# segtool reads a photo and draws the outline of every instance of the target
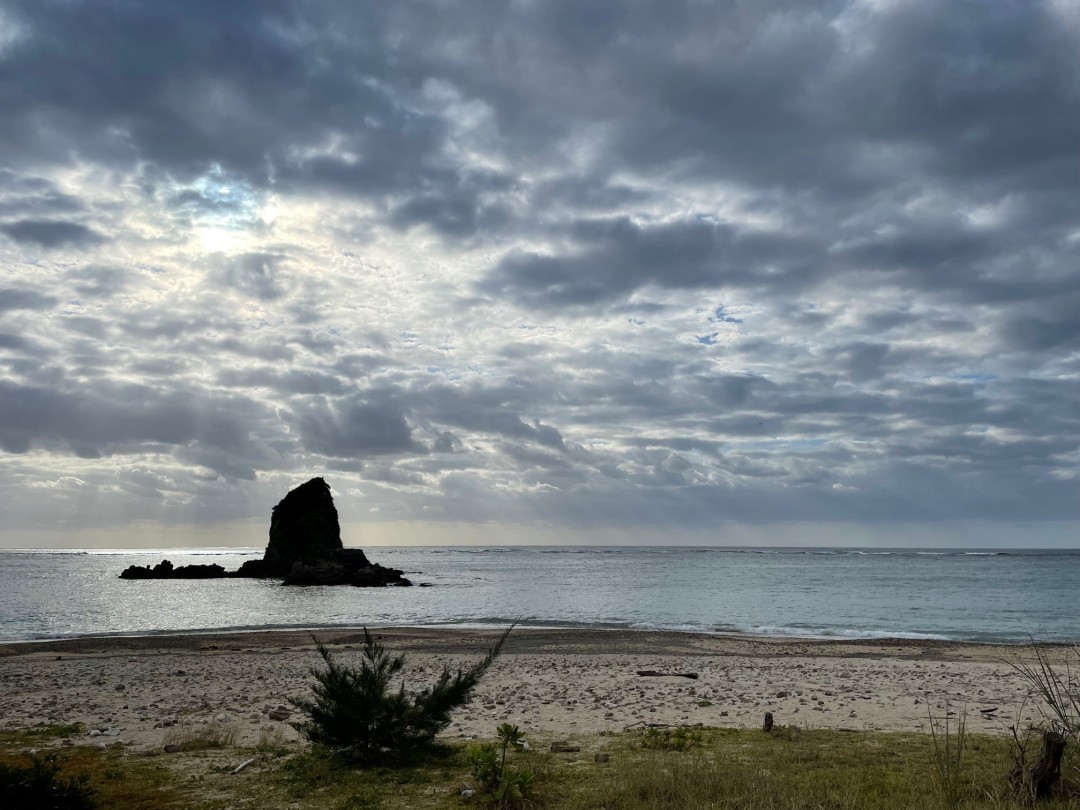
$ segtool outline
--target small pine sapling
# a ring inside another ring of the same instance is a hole
[[[338,662],[316,638],[316,646],[326,669],[311,669],[316,681],[311,699],[293,699],[292,704],[306,714],[307,720],[292,725],[314,744],[325,746],[362,764],[400,764],[419,753],[431,750],[436,735],[450,724],[452,711],[468,702],[473,690],[499,654],[512,629],[512,624],[479,662],[469,669],[452,672],[445,667],[435,684],[414,694],[407,694],[404,681],[396,692],[391,690],[391,681],[404,668],[405,658],[402,654],[392,655],[364,628],[364,651],[358,668]]]

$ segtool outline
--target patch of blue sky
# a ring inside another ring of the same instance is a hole
[[[176,208],[188,214],[200,224],[231,228],[250,227],[260,220],[261,199],[252,187],[237,177],[231,177],[217,164],[213,164],[209,171],[187,186],[177,186],[173,195],[173,203]]]
[[[727,309],[724,305],[720,305],[715,309],[714,314],[709,321],[716,322],[740,324],[744,323],[743,319],[728,314]]]

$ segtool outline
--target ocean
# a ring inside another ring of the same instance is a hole
[[[1007,642],[1080,640],[1080,551],[1015,551],[654,547],[373,547],[366,550],[371,561],[403,570],[413,581],[433,587],[362,589],[344,587],[284,588],[274,582],[253,580],[131,581],[117,579],[122,568],[170,559],[175,565],[217,562],[231,571],[263,549],[160,549],[141,551],[0,551],[0,641],[186,631],[377,626],[523,626],[676,630],[712,633],[838,638],[892,637]]]

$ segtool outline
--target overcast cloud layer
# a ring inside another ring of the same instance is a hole
[[[318,473],[329,479],[345,521],[518,524],[574,531],[644,527],[679,534],[734,526],[784,523],[856,525],[869,545],[877,527],[912,522],[935,532],[957,521],[1011,521],[1055,542],[1075,543],[1080,507],[1080,6],[1073,0],[782,2],[360,2],[0,0],[0,535],[140,526],[150,544],[167,527],[261,519],[288,488]]]

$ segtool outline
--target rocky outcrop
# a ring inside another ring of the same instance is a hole
[[[321,477],[312,479],[289,492],[272,510],[269,540],[263,560],[267,565],[283,569],[282,574],[287,573],[296,562],[306,565],[318,564],[338,557],[343,550],[338,515],[328,484]],[[362,565],[368,563],[364,557]]]
[[[175,567],[167,559],[155,566],[131,566],[119,575],[125,579],[195,579],[226,577],[255,578],[281,578],[284,585],[350,585],[362,587],[407,586],[412,584],[401,571],[371,563],[361,549],[344,549],[341,539],[338,515],[328,484],[321,477],[312,479],[289,492],[273,509],[268,544],[262,559],[246,561],[236,572],[228,572],[219,565],[195,565]]]
[[[164,560],[152,568],[148,566],[131,566],[123,571],[119,577],[123,579],[197,579],[220,578],[228,576],[228,572],[221,566],[217,564],[195,564],[176,568],[169,560]]]

